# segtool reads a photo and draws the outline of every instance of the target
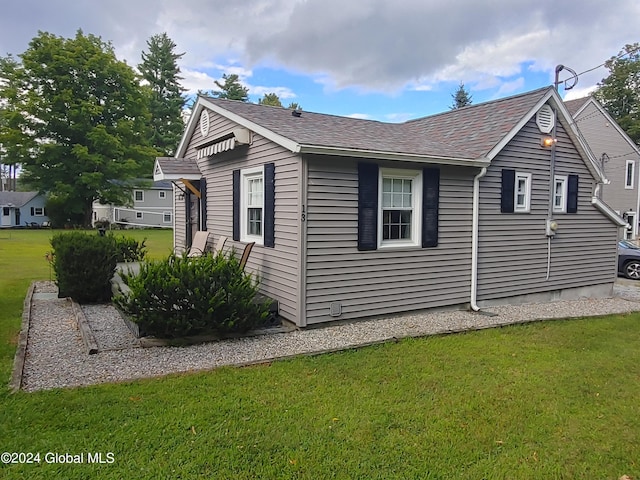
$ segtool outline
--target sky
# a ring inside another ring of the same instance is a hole
[[[463,83],[475,104],[540,88],[554,83],[556,65],[564,65],[579,74],[599,66],[622,50],[626,44],[640,42],[640,0],[583,0],[576,2],[549,0],[138,0],[4,0],[0,20],[0,55],[18,55],[27,49],[30,41],[40,30],[70,39],[79,28],[112,43],[118,58],[136,67],[149,37],[164,32],[177,44],[176,53],[185,53],[179,62],[185,87],[189,93],[215,89],[214,81],[226,74],[237,74],[248,90],[253,103],[267,93],[276,92],[285,106],[296,101],[304,110],[383,121],[397,122],[450,110],[457,87]],[[572,77],[568,69],[561,70],[559,91],[565,100],[585,96],[610,72],[602,66],[578,77],[578,85],[567,91],[563,81]]]

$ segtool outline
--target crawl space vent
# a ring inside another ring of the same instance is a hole
[[[209,132],[209,114],[207,110],[203,110],[200,117],[200,130],[203,137],[207,136]]]
[[[546,134],[551,132],[554,126],[554,115],[552,110],[549,105],[543,105],[537,113],[536,118],[536,123],[541,133],[546,133]]]

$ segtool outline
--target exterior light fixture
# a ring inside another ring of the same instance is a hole
[[[540,144],[542,147],[549,148],[556,144],[557,143],[557,139],[549,136],[544,136],[540,138]]]

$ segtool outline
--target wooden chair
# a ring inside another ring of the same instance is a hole
[[[240,268],[244,270],[244,268],[246,264],[252,249],[255,244],[255,242],[251,242],[246,245],[242,254],[240,262]]]
[[[192,244],[187,255],[189,257],[196,257],[201,256],[205,253],[209,236],[209,231],[197,231],[193,238]]]
[[[216,245],[213,251],[213,254],[216,255],[219,253],[221,253],[228,238],[229,237],[224,236],[220,236]]]

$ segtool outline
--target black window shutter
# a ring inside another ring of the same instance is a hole
[[[568,175],[567,198],[567,213],[577,213],[578,207],[578,175]]]
[[[435,247],[438,245],[438,220],[439,198],[440,169],[436,168],[428,168],[423,169],[422,228],[422,248]]]
[[[377,249],[378,213],[378,165],[371,163],[358,163],[358,251],[368,251]]]
[[[275,163],[270,163],[264,165],[264,247],[275,247]]]
[[[240,170],[233,170],[233,187],[232,198],[233,206],[232,208],[233,218],[232,237],[234,241],[240,241]]]
[[[501,213],[513,213],[514,211],[515,178],[515,170],[506,169],[502,169],[501,199]]]
[[[201,197],[200,196],[201,219],[201,230],[206,231],[207,229],[207,189],[206,178],[202,177],[200,181],[200,191]]]

